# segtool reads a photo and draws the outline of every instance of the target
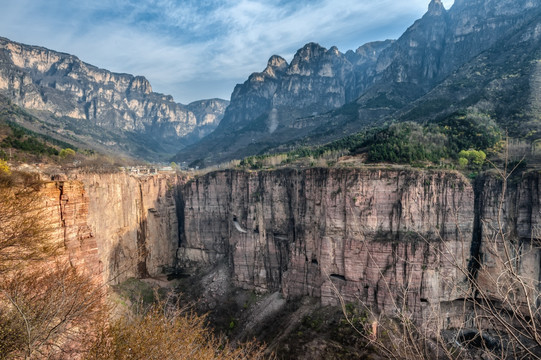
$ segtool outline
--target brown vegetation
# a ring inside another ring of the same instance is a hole
[[[99,334],[97,341],[93,342],[86,358],[91,360],[154,359],[181,359],[200,360],[221,359],[225,360],[234,359],[263,359],[269,357],[263,353],[265,348],[254,343],[250,343],[234,348],[222,339],[215,337],[205,323],[205,317],[197,315],[186,308],[181,308],[178,302],[163,300],[155,303],[147,309],[140,306],[133,312],[122,317],[103,328]]]
[[[262,359],[264,348],[254,344],[233,347],[214,336],[205,324],[205,319],[179,307],[179,303],[163,300],[147,308],[140,306],[132,311],[127,310],[122,318],[113,321],[111,310],[106,304],[106,287],[82,269],[75,268],[69,261],[61,239],[55,239],[55,228],[44,209],[44,200],[40,194],[42,183],[32,175],[16,172],[1,171],[0,176],[0,359],[181,359]]]

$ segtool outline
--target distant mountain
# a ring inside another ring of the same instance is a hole
[[[538,111],[541,106],[537,62],[540,58],[541,16],[541,0],[456,0],[451,10],[446,10],[440,0],[432,0],[425,15],[414,23],[398,40],[364,45],[355,52],[340,53],[336,48],[325,49],[316,44],[308,44],[299,50],[290,64],[278,56],[272,57],[265,71],[251,75],[245,83],[236,87],[223,120],[216,130],[200,142],[182,149],[176,159],[208,164],[269,151],[284,150],[299,144],[315,144],[330,141],[366,127],[396,120],[430,121],[455,111],[472,109],[485,112],[504,126],[520,122],[520,130],[531,135],[537,132]],[[213,153],[206,151],[212,145]]]
[[[212,132],[218,126],[224,115],[229,102],[221,99],[209,99],[207,100],[203,100],[195,101],[187,105],[186,104],[186,109],[192,112],[197,120],[197,127],[193,130],[192,135],[200,139]]]
[[[310,43],[298,50],[290,64],[280,56],[275,55],[270,58],[266,67],[261,73],[252,73],[246,82],[236,86],[231,97],[231,102],[217,130],[201,141],[177,156],[178,161],[193,160],[197,158],[206,158],[207,163],[226,160],[232,157],[239,157],[259,151],[262,142],[279,143],[301,134],[290,130],[297,127],[297,119],[308,116],[314,116],[342,106],[356,99],[367,86],[366,73],[373,65],[382,51],[392,45],[391,40],[381,42],[369,43],[359,48],[356,52],[350,51],[343,55],[335,46],[328,50],[315,43]]]
[[[72,55],[57,52],[40,47],[24,45],[0,37],[0,94],[6,96],[16,104],[34,113],[43,123],[43,127],[74,138],[90,147],[96,147],[153,160],[166,159],[183,147],[199,139],[218,125],[228,104],[226,100],[214,99],[193,103],[187,106],[174,102],[171,96],[154,93],[150,84],[144,77],[113,73],[85,63]]]

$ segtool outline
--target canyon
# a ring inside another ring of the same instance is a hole
[[[313,298],[321,305],[338,305],[341,296],[346,302],[363,302],[380,314],[394,315],[406,304],[414,319],[432,328],[454,328],[464,323],[464,314],[455,308],[466,296],[468,285],[467,273],[472,264],[477,264],[479,286],[492,286],[491,279],[503,269],[496,252],[489,247],[500,223],[509,243],[521,242],[523,251],[516,260],[522,275],[530,279],[537,290],[540,273],[537,229],[541,226],[540,173],[534,172],[515,175],[504,195],[500,178],[487,174],[473,183],[458,172],[367,166],[360,168],[318,168],[302,169],[286,168],[270,171],[223,170],[195,177],[177,174],[135,176],[124,173],[104,174],[77,174],[64,181],[47,181],[42,188],[44,207],[50,222],[56,226],[58,239],[65,244],[72,264],[84,268],[105,283],[114,285],[130,278],[153,278],[175,273],[191,277],[204,284],[197,296],[211,310],[223,301],[230,289],[243,289],[279,299]]]

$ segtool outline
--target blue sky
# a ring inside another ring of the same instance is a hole
[[[218,97],[228,99],[235,85],[244,82],[250,73],[263,70],[269,57],[275,53],[290,61],[297,49],[312,41],[328,48],[334,45],[341,51],[354,50],[366,42],[399,37],[407,27],[426,12],[430,0],[199,0],[0,0],[0,35],[19,42],[41,46],[75,55],[85,62],[113,71],[145,76],[149,79],[155,91],[173,95],[176,101],[185,104],[198,99]],[[444,0],[445,7],[451,7],[453,0]]]

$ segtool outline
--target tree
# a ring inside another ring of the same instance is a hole
[[[0,275],[22,266],[25,261],[36,261],[51,258],[59,248],[59,244],[55,243],[51,235],[53,229],[42,211],[43,204],[39,191],[42,183],[33,175],[17,172],[11,174],[5,173],[0,173]]]
[[[463,164],[464,163],[468,164],[470,163],[477,169],[481,169],[486,159],[486,154],[484,151],[471,149],[472,150],[461,150],[458,155],[459,155],[459,164]],[[464,159],[468,162],[465,162],[461,159]]]
[[[75,150],[74,150],[70,148],[63,148],[59,153],[59,157],[64,159],[65,158],[70,158],[74,156],[75,156],[76,153]]]
[[[0,159],[0,174],[9,175],[11,174],[11,171],[9,166],[5,160]]]
[[[52,225],[43,208],[44,204],[40,194],[41,182],[33,175],[16,172],[12,174],[0,174],[0,358],[72,358],[74,354],[83,350],[78,344],[91,335],[93,326],[102,320],[105,309],[103,301],[103,287],[95,283],[93,279],[70,265],[61,243],[54,238]]]
[[[53,263],[34,264],[33,268],[23,268],[11,273],[0,284],[0,301],[2,310],[0,320],[0,353],[9,354],[16,357],[33,358],[72,358],[85,350],[81,345],[94,331],[97,326],[104,318],[106,308],[103,303],[104,288],[97,285],[87,275],[65,262],[57,261]]]

